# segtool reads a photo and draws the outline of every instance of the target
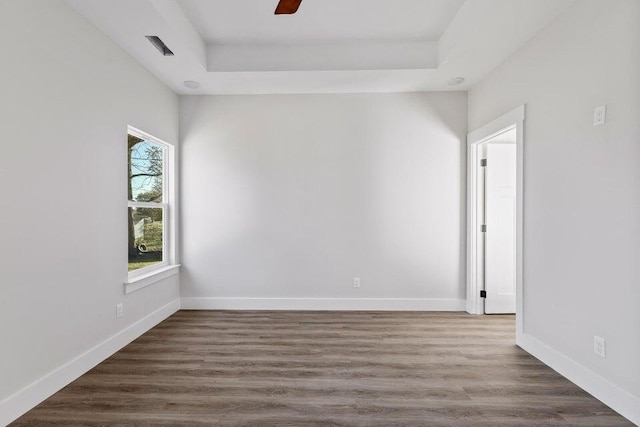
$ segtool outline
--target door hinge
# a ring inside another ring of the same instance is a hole
[[[480,164],[481,167],[486,167],[487,165],[487,159],[481,159]]]
[[[487,296],[487,292],[485,290],[481,290],[480,293],[480,297],[482,298],[486,298]]]
[[[483,224],[482,226],[481,224],[481,232],[487,232],[487,226]]]

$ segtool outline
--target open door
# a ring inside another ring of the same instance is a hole
[[[485,188],[485,222],[486,226],[484,230],[485,240],[485,273],[484,288],[486,292],[484,310],[487,314],[510,313],[516,313],[516,211],[517,207],[516,190],[516,167],[517,163],[515,137],[515,129],[496,138],[497,141],[489,140],[486,145]]]

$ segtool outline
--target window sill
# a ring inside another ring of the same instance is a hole
[[[167,266],[143,275],[128,279],[124,284],[124,293],[129,294],[161,280],[179,274],[180,264],[173,265]]]

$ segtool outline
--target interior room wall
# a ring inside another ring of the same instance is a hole
[[[469,129],[474,130],[519,105],[526,104],[524,186],[524,270],[524,333],[556,352],[559,365],[573,366],[573,380],[595,373],[590,390],[617,408],[640,423],[640,287],[637,282],[640,275],[640,81],[640,2],[633,0],[584,0],[576,2],[559,18],[469,92]],[[605,125],[593,127],[594,107],[607,104],[607,121]],[[594,335],[606,338],[606,360],[594,355]]]
[[[0,425],[24,405],[33,404],[38,393],[64,381],[66,372],[52,382],[39,383],[33,396],[25,387],[49,374],[88,351],[178,298],[178,276],[170,278],[124,297],[123,282],[127,276],[126,164],[127,154],[126,137],[127,125],[132,125],[173,143],[178,141],[178,97],[62,0],[31,0],[27,1],[0,1],[0,47],[3,57],[0,73],[0,121],[2,152],[0,156],[0,340]],[[116,319],[116,303],[124,302],[124,317]]]
[[[441,93],[223,96],[181,96],[182,184],[187,189],[182,196],[183,270],[181,291],[183,306],[201,308],[391,308],[464,309],[465,172],[466,92]],[[353,277],[361,278],[361,288],[353,288]]]

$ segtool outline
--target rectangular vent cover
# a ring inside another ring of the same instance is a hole
[[[160,53],[164,56],[173,56],[174,54],[158,36],[145,36],[150,42],[153,46],[157,48]]]

